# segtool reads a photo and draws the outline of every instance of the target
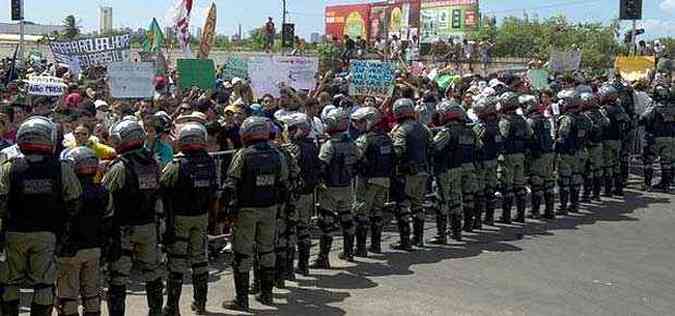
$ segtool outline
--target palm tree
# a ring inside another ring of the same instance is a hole
[[[69,15],[64,19],[63,23],[64,29],[63,36],[67,39],[73,39],[79,35],[80,33],[80,29],[76,20],[74,16],[73,15]]]

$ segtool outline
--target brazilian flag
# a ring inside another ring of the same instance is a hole
[[[146,33],[145,40],[143,44],[143,52],[159,52],[164,42],[164,36],[160,27],[156,19],[153,18],[150,28]]]

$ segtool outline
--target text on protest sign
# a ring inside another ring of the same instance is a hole
[[[153,97],[154,93],[153,76],[154,78],[154,65],[151,63],[137,63],[121,62],[108,65],[108,75],[111,93],[111,96],[117,98],[149,98]]]
[[[395,67],[392,63],[373,60],[352,60],[350,67],[352,78],[349,91],[351,95],[373,96],[386,97],[392,94],[394,87],[394,75]]]
[[[318,70],[318,58],[314,57],[293,57],[271,56],[260,56],[248,59],[248,70],[250,81],[256,95],[270,94],[276,97],[280,96],[279,89],[280,84],[283,83],[297,90],[305,89],[310,90],[314,88],[316,83],[315,75]]]
[[[93,65],[107,65],[111,63],[125,61],[129,60],[130,50],[130,34],[124,34],[126,35],[108,36],[68,41],[49,42],[49,47],[56,61],[60,63],[67,64],[75,57],[79,58],[81,67],[87,67]]]
[[[178,75],[178,85],[181,90],[189,90],[194,86],[206,90],[213,89],[215,82],[215,69],[213,60],[209,59],[178,59],[176,68]]]
[[[572,72],[578,70],[581,64],[582,52],[579,50],[574,50],[562,51],[557,49],[553,49],[550,55],[549,66],[552,71],[558,73],[568,72]]]
[[[245,79],[249,79],[248,70],[248,61],[242,57],[236,56],[229,56],[226,60],[225,64],[223,65],[222,76],[224,80],[231,80],[236,77],[238,78]]]
[[[30,95],[48,96],[59,96],[63,95],[67,86],[66,85],[63,80],[57,77],[45,76],[36,76],[30,78],[27,80],[28,86],[28,90]]]

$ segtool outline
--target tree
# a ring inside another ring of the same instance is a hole
[[[75,16],[71,15],[69,15],[64,19],[63,24],[64,28],[65,28],[61,35],[63,38],[68,39],[73,39],[77,37],[80,33],[80,28],[75,18]]]

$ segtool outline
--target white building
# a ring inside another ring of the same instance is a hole
[[[99,30],[101,34],[107,33],[112,31],[113,29],[113,23],[112,19],[113,19],[112,7],[100,7],[99,13],[100,17]]]

